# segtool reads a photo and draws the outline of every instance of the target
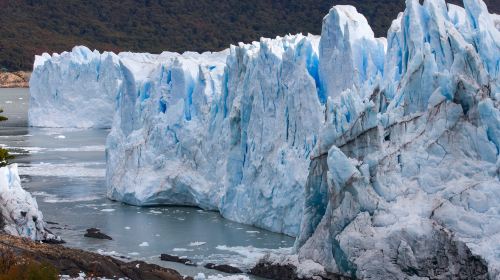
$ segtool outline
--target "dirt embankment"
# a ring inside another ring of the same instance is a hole
[[[19,71],[15,72],[0,72],[0,88],[28,88],[29,86],[29,81],[31,74],[31,72]]]
[[[157,265],[147,263],[140,261],[124,262],[111,257],[76,249],[67,248],[61,245],[37,243],[27,239],[15,237],[0,233],[0,251],[10,250],[16,255],[31,259],[43,263],[47,263],[53,266],[58,270],[60,275],[65,275],[78,276],[78,273],[83,272],[88,276],[97,277],[103,277],[111,279],[126,278],[134,280],[178,280],[193,279],[190,277],[184,277],[175,270],[161,267]]]

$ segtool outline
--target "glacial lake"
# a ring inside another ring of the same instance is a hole
[[[202,268],[203,264],[208,262],[230,264],[241,264],[265,253],[266,249],[287,248],[293,246],[294,238],[253,227],[232,222],[223,218],[217,213],[189,207],[152,207],[142,208],[111,201],[106,198],[105,169],[105,141],[109,130],[91,129],[87,130],[77,129],[33,128],[27,127],[27,116],[29,97],[29,89],[0,89],[0,106],[9,120],[0,124],[0,144],[15,154],[24,188],[35,196],[50,230],[64,239],[68,246],[129,259],[138,259],[175,269],[185,275],[193,276],[200,272],[210,275],[224,274],[219,272]],[[185,256],[200,264],[196,267],[161,261],[159,256],[163,253]],[[110,241],[87,238],[83,236],[87,228],[96,227],[114,239]]]

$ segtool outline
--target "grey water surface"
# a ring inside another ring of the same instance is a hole
[[[35,196],[50,230],[59,235],[66,241],[68,246],[129,259],[139,259],[176,269],[183,274],[193,276],[200,272],[210,275],[216,275],[221,273],[202,268],[202,264],[209,262],[232,264],[245,263],[255,252],[251,248],[264,248],[275,249],[293,246],[294,238],[225,220],[218,213],[205,211],[197,208],[179,207],[158,207],[142,208],[111,201],[106,198],[105,173],[105,140],[109,130],[89,129],[32,128],[27,126],[27,116],[29,97],[29,89],[0,89],[0,106],[9,120],[0,124],[0,144],[10,150],[16,157],[14,162],[18,163],[23,186]],[[166,253],[186,256],[201,265],[195,267],[160,261],[158,256],[162,253]],[[96,227],[111,236],[113,240],[99,240],[83,237],[86,228]]]

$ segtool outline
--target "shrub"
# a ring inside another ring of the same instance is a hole
[[[58,270],[53,266],[51,264],[38,262],[31,258],[18,256],[9,248],[0,247],[0,280],[55,280],[59,279]]]
[[[7,165],[9,160],[13,158],[13,156],[9,154],[9,153],[6,149],[0,148],[0,167],[3,167]],[[8,118],[4,116],[0,115],[0,122],[2,121],[6,121]],[[3,113],[3,111],[4,110],[0,109],[0,113]]]

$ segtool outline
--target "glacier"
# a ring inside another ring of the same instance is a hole
[[[275,257],[280,260],[293,259],[293,263],[314,261],[327,271],[362,279],[500,279],[500,181],[500,110],[500,16],[490,13],[482,0],[464,0],[464,8],[439,0],[407,0],[405,10],[393,21],[386,38],[376,38],[367,21],[353,6],[334,6],[324,19],[321,36],[298,34],[234,46],[221,52],[207,53],[118,54],[93,52],[84,47],[75,47],[71,53],[37,56],[31,86],[30,124],[37,126],[112,127],[106,145],[108,198],[136,205],[189,205],[217,211],[229,219],[297,237],[293,258]]]
[[[159,57],[168,53],[157,55],[142,53],[121,52],[117,55],[111,52],[104,52],[92,51],[84,46],[75,46],[71,52],[55,53],[51,55],[47,53],[35,57],[33,72],[30,81],[30,102],[28,114],[29,125],[35,127],[101,128],[111,128],[115,111],[116,99],[120,92],[124,79],[121,64],[127,63],[136,67],[138,71]]]
[[[30,102],[28,114],[28,121],[30,126],[46,127],[107,128],[111,126],[114,113],[114,101],[118,93],[122,80],[118,57],[114,54],[106,52],[102,54],[96,51],[92,52],[87,47],[76,47],[70,52],[50,55],[46,53],[40,56],[36,56],[32,76],[30,80]]]
[[[307,178],[308,157],[316,143],[324,108],[323,100],[317,86],[319,77],[318,60],[319,36],[295,35],[235,46],[218,53],[188,53],[180,54],[165,52],[159,55],[131,53],[99,53],[82,46],[76,47],[69,53],[37,56],[30,86],[31,98],[29,113],[30,126],[97,128],[112,127],[107,143],[107,174],[108,196],[112,199],[143,206],[161,204],[198,206],[207,209],[220,211],[224,216],[233,220],[292,235],[298,234],[303,202],[303,187]],[[263,82],[248,87],[255,79]],[[114,122],[110,116],[114,112]]]
[[[497,16],[489,14],[483,1],[464,1],[465,8],[447,4],[443,1],[426,1],[422,4],[409,0],[405,11],[393,23],[388,33],[388,39],[382,78],[378,82],[364,81],[361,92],[358,84],[333,97],[325,125],[330,127],[320,137],[322,145],[317,145],[313,154],[306,189],[306,202],[300,231],[295,247],[300,259],[318,261],[326,270],[363,279],[496,279],[500,278],[498,246],[500,222],[499,209],[500,171],[498,131],[499,125],[498,75],[500,37],[498,28],[492,23]],[[332,79],[342,71],[329,65]]]
[[[136,205],[152,205],[161,204],[198,206],[205,209],[216,210],[229,219],[292,235],[298,232],[303,201],[303,186],[307,178],[308,157],[316,143],[322,115],[322,106],[316,86],[318,37],[297,35],[235,46],[218,53],[187,53],[157,61],[151,65],[151,71],[147,76],[123,63],[126,82],[118,99],[116,118],[107,141],[107,175],[108,197]]]
[[[11,235],[29,238],[33,240],[57,243],[62,242],[60,237],[54,235],[46,228],[46,224],[43,220],[43,216],[38,207],[36,200],[26,191],[22,188],[20,178],[18,172],[17,164],[12,164],[5,167],[0,167],[0,219],[1,231],[5,232]]]

